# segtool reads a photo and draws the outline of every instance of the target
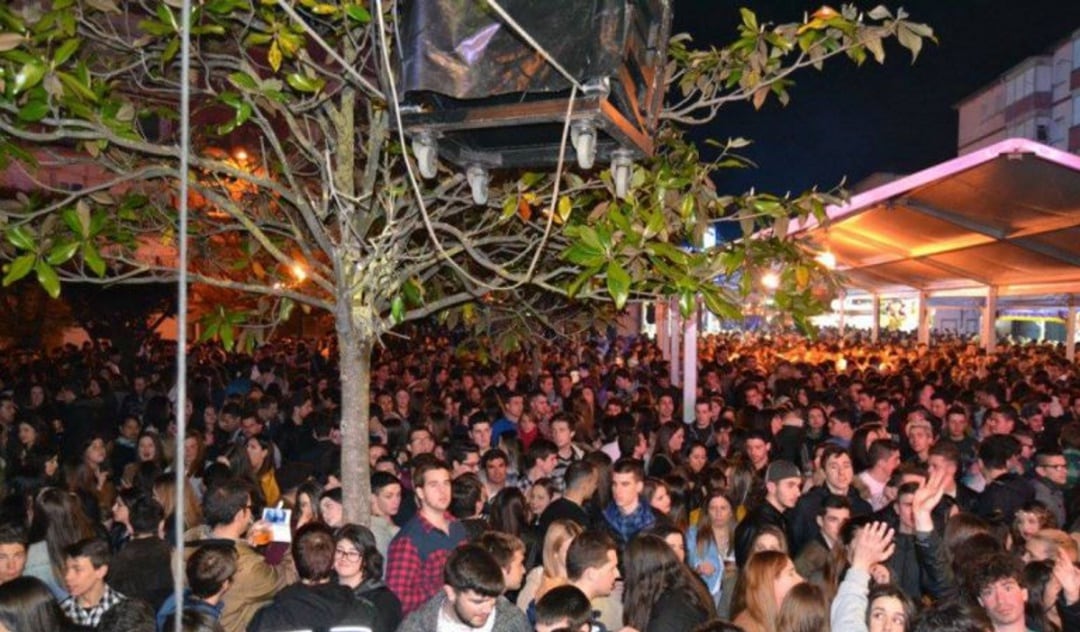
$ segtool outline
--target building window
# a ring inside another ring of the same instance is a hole
[[[1040,142],[1047,142],[1049,139],[1049,130],[1047,124],[1037,124],[1036,129],[1035,139]]]

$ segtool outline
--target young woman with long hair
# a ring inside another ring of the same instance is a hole
[[[777,616],[776,632],[830,632],[830,605],[821,587],[804,581],[792,587],[783,600]]]
[[[648,476],[660,478],[667,475],[683,463],[682,451],[686,438],[685,424],[673,422],[661,424],[657,431],[655,448],[648,467]]]
[[[539,548],[539,538],[535,530],[530,524],[527,501],[521,490],[515,487],[510,487],[502,489],[491,499],[489,509],[489,523],[492,529],[520,538],[526,546],[526,565],[530,567]]]
[[[77,495],[62,489],[49,487],[40,491],[34,501],[26,563],[24,575],[36,577],[44,582],[58,599],[66,598],[67,594],[64,581],[65,548],[83,539],[99,535],[92,520],[87,516]]]
[[[157,432],[149,431],[144,431],[139,434],[136,444],[136,460],[125,467],[122,476],[122,486],[126,488],[133,486],[136,475],[142,463],[153,463],[157,471],[164,471],[166,461],[163,444]]]
[[[165,518],[166,541],[172,545],[175,541],[175,512],[178,505],[178,497],[175,478],[174,474],[162,474],[155,479],[152,490],[153,498],[163,507]],[[197,500],[195,492],[190,480],[186,480],[184,486],[184,523],[185,530],[190,530],[200,526],[203,522],[201,503]]]
[[[244,451],[236,460],[235,471],[238,476],[245,478],[256,486],[262,498],[263,505],[269,507],[274,505],[281,499],[281,492],[276,479],[274,464],[274,448],[269,439],[262,435],[255,435],[248,438],[244,445]]]
[[[666,517],[671,513],[672,507],[672,499],[670,489],[666,482],[657,478],[649,477],[645,479],[643,487],[643,496],[649,503],[654,512],[660,516]]]
[[[804,580],[795,569],[794,564],[787,554],[777,551],[762,551],[751,555],[743,571],[745,590],[745,606],[733,621],[747,632],[776,632],[777,619],[782,602],[790,589]]]
[[[530,570],[518,595],[517,604],[522,611],[527,611],[531,603],[538,599],[551,589],[568,582],[566,567],[566,554],[571,541],[585,529],[579,524],[571,520],[559,519],[550,524],[544,536],[542,554],[542,564]]]
[[[629,542],[625,558],[624,622],[629,626],[642,632],[667,632],[671,630],[688,630],[717,616],[712,597],[688,567],[679,560],[666,542],[655,535],[640,535]]]
[[[96,436],[87,440],[83,445],[80,461],[69,474],[69,488],[73,490],[80,490],[93,497],[98,507],[98,517],[108,515],[116,490],[108,464],[106,444],[103,438]]]
[[[31,630],[38,630],[54,632],[64,632],[68,630],[86,630],[69,621],[46,584],[36,577],[20,576],[0,585],[0,629],[12,631]]]
[[[111,509],[112,517],[112,525],[109,531],[109,541],[113,552],[117,552],[133,537],[133,530],[130,520],[130,508],[145,495],[141,489],[131,488],[122,490],[118,493]]]
[[[46,424],[35,417],[20,419],[17,425],[16,441],[8,441],[9,450],[8,457],[7,475],[9,479],[16,477],[33,477],[34,461],[34,456],[43,451],[51,442],[51,435]]]
[[[735,579],[737,575],[734,571],[734,529],[736,525],[732,503],[729,498],[718,490],[708,495],[696,525],[691,526],[687,533],[688,565],[699,574],[705,582],[722,616],[726,616],[729,611]]]

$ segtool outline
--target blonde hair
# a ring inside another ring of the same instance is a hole
[[[779,609],[776,599],[774,584],[776,579],[791,562],[787,554],[777,551],[762,551],[751,555],[744,568],[745,590],[745,611],[748,616],[768,630],[775,630]]]
[[[1080,548],[1075,540],[1067,533],[1058,529],[1041,529],[1032,536],[1029,541],[1039,541],[1045,544],[1048,548],[1048,558],[1051,562],[1056,559],[1058,550],[1064,550],[1068,556],[1071,562],[1075,564],[1080,556]]]
[[[559,551],[565,547],[567,543],[584,531],[583,527],[575,521],[564,519],[552,521],[548,527],[544,537],[542,553],[542,577],[541,584],[536,591],[535,599],[539,600],[547,591],[568,581],[565,559],[560,558]]]
[[[167,519],[173,514],[176,508],[176,492],[175,477],[170,474],[160,476],[154,481],[153,494],[162,506]],[[185,522],[185,528],[189,529],[202,525],[203,519],[200,504],[195,494],[190,480],[185,480],[184,484]]]

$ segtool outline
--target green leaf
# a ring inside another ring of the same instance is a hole
[[[362,24],[366,24],[370,22],[372,18],[371,14],[361,6],[357,5],[349,5],[346,9],[346,13],[350,19]]]
[[[422,304],[422,289],[417,281],[413,279],[408,280],[402,284],[402,289],[407,305],[414,306],[418,306]]]
[[[30,101],[20,109],[17,115],[19,120],[26,122],[37,122],[44,118],[49,113],[49,104],[43,101]]]
[[[92,244],[88,242],[82,245],[81,252],[83,260],[98,277],[103,277],[106,271],[106,263],[101,257],[96,247]]]
[[[14,77],[13,94],[19,94],[37,85],[44,77],[46,70],[46,65],[37,59],[26,63]]]
[[[156,10],[157,16],[160,22],[170,27],[174,33],[179,32],[179,26],[173,13],[164,3],[158,5]]]
[[[6,232],[6,237],[10,243],[20,250],[29,251],[34,251],[36,246],[35,237],[31,231],[22,225],[9,228]]]
[[[248,74],[243,72],[235,72],[228,75],[229,82],[236,87],[243,90],[256,90],[258,87],[256,80]]]
[[[234,325],[227,323],[220,324],[218,331],[222,345],[227,351],[231,351],[233,349],[235,342],[235,334]]]
[[[81,42],[76,38],[72,38],[63,42],[54,53],[53,58],[53,62],[54,66],[59,66],[65,63],[76,51],[79,47]]]
[[[679,304],[680,312],[683,318],[689,318],[693,313],[695,306],[696,308],[695,293],[689,290],[684,290],[679,293]]]
[[[301,73],[291,73],[286,76],[286,82],[294,89],[300,92],[311,93],[317,93],[325,85],[325,81],[321,78],[309,77]]]
[[[601,268],[600,266],[595,266],[582,271],[567,287],[567,294],[572,298],[576,297],[585,283],[589,281],[598,274]]]
[[[60,71],[56,71],[56,75],[64,86],[69,96],[96,103],[98,99],[97,95],[82,80],[71,74]]]
[[[749,29],[753,31],[758,31],[758,23],[755,14],[750,10],[746,8],[740,8],[741,15],[743,24]]]
[[[394,324],[399,324],[404,321],[405,309],[404,299],[402,295],[397,295],[392,299],[391,306],[391,317]]]
[[[166,46],[161,55],[161,60],[163,64],[167,63],[173,59],[179,50],[180,44],[180,37],[173,37]]]
[[[79,215],[74,208],[66,208],[61,213],[61,218],[70,229],[74,233],[82,237],[85,237],[85,229]]]
[[[60,281],[58,276],[54,269],[47,263],[43,260],[37,260],[34,268],[39,282],[51,298],[55,299],[59,297],[60,293]]]
[[[50,250],[47,256],[47,263],[54,266],[62,265],[71,259],[79,249],[79,242],[74,241],[59,243]]]
[[[606,272],[607,280],[607,287],[608,291],[615,303],[616,308],[620,310],[624,308],[629,296],[631,280],[630,276],[624,268],[617,262],[613,261],[608,263]]]
[[[7,268],[7,272],[2,281],[3,286],[6,287],[23,278],[33,269],[37,259],[36,254],[31,253],[15,258]]]
[[[721,319],[730,320],[741,320],[742,314],[739,306],[721,298],[716,291],[703,291],[702,294],[706,308]]]

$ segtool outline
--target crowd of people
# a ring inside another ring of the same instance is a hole
[[[201,343],[189,349],[187,402],[176,402],[175,347],[158,341],[128,359],[105,343],[8,352],[0,362],[0,415],[4,492],[0,508],[0,630],[171,631],[207,631],[370,630],[374,632],[554,631],[721,632],[1080,632],[1080,374],[1059,345],[1005,344],[990,354],[963,338],[941,337],[927,347],[900,335],[882,343],[827,334],[818,339],[737,333],[703,337],[698,350],[700,378],[691,415],[678,412],[684,396],[653,340],[612,335],[537,345],[501,356],[430,331],[377,349],[371,363],[370,524],[346,523],[341,486],[340,390],[333,339],[275,341],[248,355]],[[178,604],[170,572],[181,541],[186,581]],[[173,466],[180,457],[188,477],[178,486]],[[177,446],[177,415],[186,421],[187,437]]]

